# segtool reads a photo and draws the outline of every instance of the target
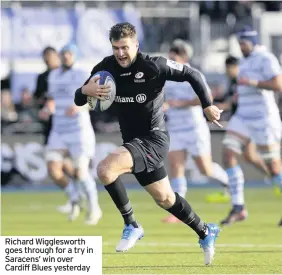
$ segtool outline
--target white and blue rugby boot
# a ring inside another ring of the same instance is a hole
[[[144,231],[143,229],[139,224],[137,229],[132,225],[131,224],[129,225],[125,225],[122,235],[122,237],[116,248],[116,252],[125,252],[134,247],[137,241],[143,238],[144,234]]]
[[[220,230],[219,226],[217,224],[209,223],[208,225],[207,223],[208,230],[208,234],[204,239],[200,239],[199,242],[201,248],[203,249],[204,253],[204,264],[207,265],[211,264],[211,263],[213,260],[215,252],[215,242],[217,237],[218,237]]]

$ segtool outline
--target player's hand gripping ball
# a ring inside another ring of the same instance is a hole
[[[116,91],[116,85],[115,81],[113,77],[109,72],[105,71],[99,71],[93,75],[91,79],[99,77],[96,83],[100,85],[110,86],[109,87],[110,91],[106,95],[102,95],[97,97],[89,96],[88,94],[87,98],[88,106],[89,104],[91,110],[100,111],[104,111],[108,109],[111,106],[115,99]]]

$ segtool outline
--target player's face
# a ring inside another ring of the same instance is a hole
[[[253,46],[251,42],[249,41],[244,40],[240,40],[239,43],[241,50],[241,51],[244,56],[245,57],[249,56],[253,49]]]
[[[121,67],[126,68],[130,66],[135,59],[136,57],[139,45],[138,40],[135,38],[126,37],[128,38],[123,38],[119,40],[118,41],[114,40],[111,41],[112,45],[113,53],[117,61]]]
[[[60,66],[60,59],[58,53],[54,51],[47,51],[49,52],[45,53],[44,58],[43,56],[44,60],[44,61],[48,67],[48,68],[53,69],[54,69]]]
[[[230,65],[226,65],[226,74],[231,78],[237,78],[239,72],[239,68],[238,65],[228,64]]]
[[[75,59],[75,55],[72,52],[66,51],[61,54],[62,64],[66,67],[71,67],[74,63]]]

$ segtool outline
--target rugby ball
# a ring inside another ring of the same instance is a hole
[[[98,81],[98,84],[103,85],[110,85],[111,89],[108,96],[104,97],[105,99],[106,100],[101,100],[94,97],[88,96],[87,99],[88,104],[91,110],[100,111],[104,111],[108,109],[111,106],[115,99],[116,93],[116,86],[115,81],[113,77],[109,72],[105,71],[99,71],[92,76],[91,79],[99,74],[100,78]]]

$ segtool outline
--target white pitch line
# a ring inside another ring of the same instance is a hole
[[[197,247],[200,245],[193,243],[169,243],[171,242],[166,243],[150,242],[138,242],[137,246],[141,246],[160,247],[168,247],[166,246],[173,247]],[[282,248],[282,244],[217,244],[216,247],[236,247],[257,248]],[[115,246],[116,244],[117,243],[109,242],[103,242],[103,245],[106,246]]]

